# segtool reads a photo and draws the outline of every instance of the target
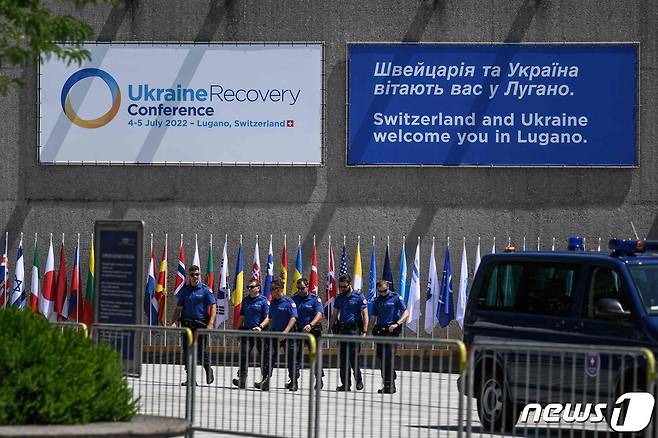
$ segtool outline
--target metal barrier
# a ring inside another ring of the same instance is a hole
[[[89,333],[87,325],[83,323],[73,322],[59,321],[51,322],[51,326],[55,328],[59,328],[62,333],[66,330],[70,330],[80,334],[85,338],[89,337]]]
[[[314,337],[306,334],[292,333],[221,330],[196,330],[197,346],[194,350],[194,359],[204,370],[196,379],[200,384],[196,389],[193,430],[242,435],[259,436],[312,437],[314,433],[315,394],[314,389],[315,380],[311,370],[316,359],[317,351]],[[294,382],[295,370],[299,372],[298,388],[289,389],[290,377]],[[207,364],[208,360],[211,365],[213,380],[209,377]]]
[[[91,329],[91,339],[96,343],[105,343],[117,351],[123,362],[128,381],[138,402],[140,414],[189,419],[190,423],[194,417],[192,409],[194,396],[193,372],[185,376],[184,365],[192,363],[192,347],[186,351],[177,346],[181,338],[190,345],[193,343],[192,332],[186,328],[179,328],[152,326],[137,326],[114,324],[94,324]]]
[[[631,396],[625,403],[618,397],[630,392],[654,394],[655,362],[652,351],[642,348],[571,345],[550,343],[492,341],[486,340],[474,343],[469,353],[468,381],[468,394],[473,394],[477,404],[473,408],[473,398],[468,397],[466,412],[467,420],[467,436],[491,436],[510,433],[515,436],[586,437],[614,437],[626,427],[633,427],[626,414],[634,407],[633,423],[651,420],[652,407],[645,396]],[[650,425],[634,436],[655,436]],[[642,406],[649,408],[647,415]]]
[[[461,341],[386,337],[327,335],[322,338],[321,363],[325,365],[324,389],[318,393],[316,424],[316,437],[379,437],[462,436],[464,399],[457,387],[458,377],[464,375],[466,367],[466,349]]]

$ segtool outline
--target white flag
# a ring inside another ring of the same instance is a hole
[[[420,299],[420,241],[419,239],[415,254],[411,280],[409,290],[408,308],[410,316],[407,322],[408,327],[415,332],[418,332],[418,322],[421,316]]]
[[[480,264],[481,258],[480,243],[480,239],[478,239],[478,244],[476,250],[474,265],[473,277],[475,277],[475,273],[476,274]]]
[[[230,294],[228,278],[228,268],[227,245],[227,238],[224,245],[220,267],[220,277],[217,301],[217,313],[215,321],[215,327],[218,328],[222,323],[228,319],[229,315],[229,306]]]
[[[426,333],[431,334],[437,322],[436,315],[439,296],[440,294],[438,276],[435,260],[435,245],[433,241],[432,245],[430,257],[426,299],[425,308],[424,328]]]
[[[467,258],[465,244],[465,239],[464,241],[460,275],[458,296],[456,318],[462,330],[464,321],[465,311],[468,299],[468,273]]]
[[[200,259],[198,247],[198,242],[197,235],[195,235],[195,250],[193,258],[192,265],[194,265],[198,267],[200,270]]]
[[[14,307],[21,308],[25,308],[24,279],[24,260],[22,242],[22,237],[20,238],[17,254],[17,258],[15,270],[15,276],[13,281],[11,299],[11,303]]]

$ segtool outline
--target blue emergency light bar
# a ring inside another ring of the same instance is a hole
[[[637,253],[642,253],[651,251],[653,252],[658,251],[658,241],[654,240],[633,240],[611,239],[609,242],[609,249],[613,251],[613,255],[633,255]]]

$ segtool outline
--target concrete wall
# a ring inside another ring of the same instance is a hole
[[[288,235],[289,265],[293,265],[297,235],[301,235],[307,274],[313,235],[318,238],[321,285],[325,277],[327,235],[347,237],[351,258],[357,235],[363,236],[362,254],[366,284],[372,236],[377,235],[379,271],[387,235],[391,236],[395,278],[401,237],[408,236],[407,252],[410,265],[416,238],[421,235],[421,284],[425,283],[432,235],[438,239],[437,264],[442,265],[442,248],[448,235],[457,244],[466,235],[471,266],[478,235],[487,253],[494,235],[503,244],[509,236],[519,245],[524,235],[535,245],[538,235],[544,248],[555,235],[561,244],[567,235],[582,234],[591,245],[598,237],[632,236],[629,220],[633,220],[640,235],[658,236],[658,223],[655,212],[658,199],[658,155],[654,146],[658,114],[655,104],[658,80],[658,3],[650,1],[533,1],[529,0],[343,1],[288,0],[214,1],[127,0],[114,6],[100,6],[86,10],[82,16],[92,24],[98,40],[177,41],[324,41],[326,62],[326,166],[322,168],[220,168],[56,167],[36,165],[36,74],[34,66],[18,72],[26,81],[26,87],[0,99],[1,184],[0,225],[9,231],[12,260],[20,231],[28,232],[27,247],[33,245],[31,233],[66,233],[71,264],[73,233],[83,233],[84,273],[89,235],[97,218],[143,219],[148,233],[156,234],[157,248],[161,251],[164,232],[170,233],[170,272],[175,268],[179,232],[188,236],[188,259],[192,250],[189,239],[198,232],[204,265],[209,233],[214,235],[216,261],[225,232],[229,234],[232,272],[239,233],[245,236],[245,259],[249,265],[256,233],[261,236],[261,257],[264,261],[269,233],[275,237],[275,271],[278,267],[283,233]],[[345,43],[351,41],[523,42],[600,41],[637,41],[641,42],[640,163],[639,169],[507,169],[449,168],[369,169],[345,167]],[[453,277],[458,279],[459,251],[453,251]],[[41,259],[45,257],[46,241],[41,239]],[[451,336],[458,336],[458,328],[451,326]]]

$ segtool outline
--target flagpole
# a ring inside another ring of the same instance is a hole
[[[7,245],[9,242],[9,231],[5,231],[5,254],[7,257],[7,264],[5,267],[5,276],[4,280],[5,284],[2,287],[4,291],[3,292],[5,295],[5,299],[2,305],[3,305],[6,310],[7,306],[7,301],[9,301],[9,292],[7,287],[9,284],[9,255],[7,254],[8,250]]]
[[[416,333],[416,337],[417,339],[419,338],[420,326],[420,319],[419,317]],[[420,286],[420,266],[419,264],[418,277],[418,282]],[[418,236],[418,248],[420,248],[420,236]],[[417,343],[416,345],[416,349],[419,349],[419,347]],[[413,272],[412,275],[413,277]],[[420,301],[419,304],[420,306]]]
[[[80,233],[77,233],[77,243],[76,252],[78,264],[77,282],[78,286],[76,306],[76,321],[79,322],[80,316],[81,295],[80,278],[80,264],[81,266],[80,259],[79,251],[80,243]]]
[[[164,325],[166,328],[167,324],[167,290],[166,286],[167,282],[167,275],[165,275],[164,278],[163,291],[165,308],[161,310],[164,312]],[[168,256],[168,233],[165,233],[165,251]],[[182,244],[183,235],[181,232],[181,246]],[[166,330],[165,332],[165,346],[166,344]],[[168,263],[167,259],[165,266],[167,267]]]
[[[37,297],[36,311],[37,315],[39,313],[40,305],[40,299],[41,291],[39,291],[39,295]],[[37,240],[37,232],[35,232],[34,243],[34,251],[38,253]],[[37,269],[37,280],[39,283],[38,271]],[[30,298],[31,300],[31,296],[32,290],[30,290]],[[33,263],[33,271],[34,269],[34,261]],[[33,261],[34,259],[34,253],[33,255]],[[32,285],[30,289],[33,289]]]
[[[433,321],[431,335],[431,339],[434,339],[434,323]],[[435,240],[435,236],[432,236],[432,249],[434,249]],[[438,299],[434,297],[434,294],[432,294],[432,301]],[[429,278],[428,278],[428,283],[433,279]],[[431,262],[431,258],[433,254],[430,254],[430,260]],[[436,313],[436,308],[432,310]],[[435,316],[433,316],[432,319],[434,321]],[[432,349],[434,349],[434,346],[432,346]],[[431,270],[431,265],[430,267],[430,272]],[[449,239],[448,237],[448,241],[449,243]]]
[[[448,325],[446,327],[446,340],[449,339],[449,322]],[[447,239],[447,245],[449,251],[450,241],[450,236],[448,236]],[[447,349],[450,347],[446,346],[446,350]],[[446,303],[446,306],[448,306],[448,303]],[[444,297],[444,299],[446,298],[448,297]],[[452,300],[452,297],[451,298]]]
[[[150,236],[150,243],[149,260],[149,264],[151,263],[153,251],[153,233],[151,233]],[[152,314],[151,307],[152,305],[150,301],[153,298],[149,297],[148,314],[149,322],[149,326],[153,325],[152,324]],[[149,344],[151,344],[150,340],[151,332],[150,330],[149,332]],[[153,260],[154,267],[153,265],[154,272],[155,270],[155,260]],[[155,272],[154,274],[155,277]],[[154,291],[155,293],[155,288]]]

